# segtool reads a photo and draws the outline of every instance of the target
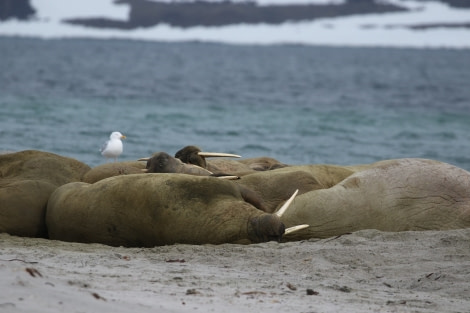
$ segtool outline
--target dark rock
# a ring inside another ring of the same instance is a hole
[[[5,20],[12,18],[16,18],[21,20],[25,20],[33,16],[36,12],[30,4],[28,0],[0,0],[0,21]]]
[[[159,2],[144,0],[118,0],[116,4],[128,4],[131,8],[128,21],[120,21],[104,18],[77,18],[64,20],[68,23],[99,28],[133,29],[140,27],[149,27],[161,24],[167,24],[183,28],[197,26],[218,26],[236,24],[257,24],[261,23],[276,24],[292,21],[313,20],[319,18],[346,16],[358,14],[383,13],[390,12],[406,11],[406,9],[398,6],[380,3],[371,0],[349,1],[341,5],[329,4],[325,5],[303,4],[258,6],[255,2],[232,2],[228,1],[214,2],[203,1],[185,2]]]
[[[448,4],[453,7],[468,8],[470,7],[470,1],[466,0],[440,0],[443,2]]]

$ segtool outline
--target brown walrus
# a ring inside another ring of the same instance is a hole
[[[244,200],[239,188],[233,182],[209,177],[180,174],[138,174],[111,177],[93,184],[73,183],[62,186],[55,190],[49,199],[46,218],[50,238],[67,241],[102,243],[115,246],[143,246],[147,247],[177,243],[197,244],[246,243],[254,243],[272,240],[280,240],[284,233],[289,233],[291,229],[286,230],[278,215],[265,213],[259,210]]]

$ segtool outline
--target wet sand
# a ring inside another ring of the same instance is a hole
[[[281,243],[274,242],[250,245],[175,245],[151,248],[133,248],[113,247],[97,244],[68,243],[43,239],[23,238],[0,233],[0,312],[143,312],[387,312],[468,312],[470,305],[470,229],[463,230],[389,233],[367,230],[328,239]]]

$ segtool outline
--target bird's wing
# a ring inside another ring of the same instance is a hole
[[[107,148],[108,144],[110,141],[111,140],[107,140],[102,146],[101,145],[100,152],[102,152]]]

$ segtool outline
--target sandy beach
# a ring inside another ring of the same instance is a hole
[[[281,243],[272,242],[252,245],[175,245],[150,248],[135,248],[113,247],[97,244],[82,244],[30,238],[22,238],[0,233],[0,312],[247,312],[470,312],[470,229],[463,230],[389,233],[367,230],[328,239]]]

